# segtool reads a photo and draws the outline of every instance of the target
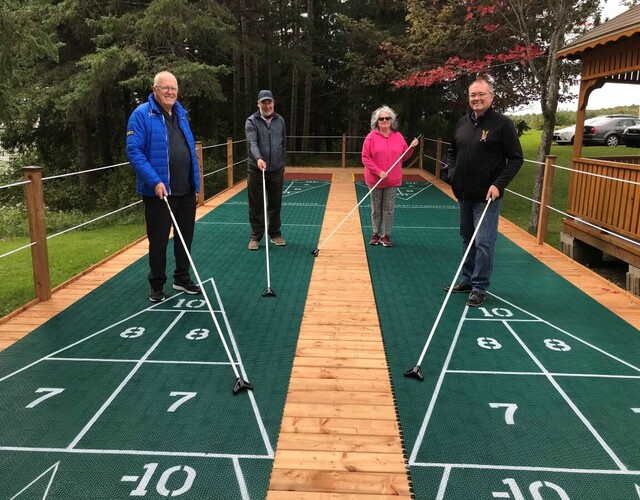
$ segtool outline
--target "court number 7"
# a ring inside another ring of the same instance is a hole
[[[180,406],[188,400],[196,396],[198,392],[184,392],[174,391],[170,393],[170,397],[177,397],[182,396],[168,408],[167,412],[175,412],[179,406]]]
[[[505,421],[507,425],[515,425],[514,418],[514,414],[518,407],[517,404],[511,403],[489,403],[489,407],[496,409],[501,408],[505,408]]]
[[[45,393],[44,395],[36,399],[27,405],[25,408],[32,408],[36,406],[45,400],[58,394],[66,390],[62,388],[46,388],[42,387],[44,388],[39,388],[34,392],[39,393]]]

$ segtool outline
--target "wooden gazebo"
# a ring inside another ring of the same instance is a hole
[[[607,83],[625,83],[638,85],[638,97],[640,102],[640,6],[635,6],[624,13],[598,26],[566,46],[558,53],[558,57],[582,61],[582,67],[573,150],[572,171],[570,179],[567,212],[574,218],[564,218],[562,239],[564,252],[577,259],[589,261],[601,257],[602,251],[628,263],[627,289],[640,296],[640,185],[617,181],[622,180],[640,182],[640,155],[592,158],[582,158],[582,143],[585,114],[590,94]],[[608,177],[597,177],[576,172],[585,172]],[[606,231],[624,236],[619,238]]]

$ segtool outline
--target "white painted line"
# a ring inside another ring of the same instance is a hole
[[[239,365],[239,369],[245,381],[250,381],[245,370],[238,347],[225,311],[223,303],[214,280],[211,277],[211,280],[217,300],[222,310],[223,320],[226,326],[232,348],[236,356],[237,361]],[[273,458],[274,454],[273,448],[270,442],[269,437],[263,422],[253,391],[247,391],[249,397],[253,408],[256,421],[261,433],[265,447],[269,456]]]
[[[233,457],[232,460],[234,469],[238,483],[239,488],[241,493],[241,498],[244,500],[249,500],[250,496],[248,491],[244,477],[237,457]]]
[[[46,499],[54,478],[57,472],[60,462],[59,460],[52,466],[46,470],[11,498],[10,500],[14,500],[15,499],[30,488],[30,487],[36,483],[50,471],[52,471],[48,484],[43,495],[42,500]]]
[[[568,373],[558,373],[550,372],[551,375],[555,377],[584,378],[594,378],[617,379],[627,379],[640,380],[640,375],[620,375],[598,374]],[[525,372],[493,371],[471,370],[448,370],[448,373],[471,374],[485,375],[532,376],[544,376],[544,373],[536,372]]]
[[[449,479],[451,471],[451,467],[445,467],[445,469],[442,476],[437,495],[436,500],[443,500],[445,494]]]
[[[141,360],[135,359],[114,359],[92,358],[71,358],[57,357],[55,358],[47,358],[46,361],[85,362],[110,363],[137,363]],[[232,364],[227,361],[221,362],[195,361],[160,360],[145,360],[143,364],[165,364],[188,365],[210,365],[214,366],[218,365],[223,366],[229,366]]]
[[[533,314],[490,292],[486,293],[517,309],[526,314],[528,314],[538,319],[552,328],[574,339],[616,361],[636,371],[640,372],[640,368],[629,363],[578,337]]]
[[[461,469],[498,470],[537,472],[565,473],[586,474],[594,474],[616,476],[640,476],[640,470],[596,469],[563,468],[553,467],[516,466],[509,465],[487,464],[480,464],[458,463],[456,464],[448,463],[417,462],[411,465],[418,467],[431,467]]]
[[[53,448],[22,447],[14,446],[0,446],[0,451],[26,452],[59,453],[95,455],[115,455],[138,456],[188,457],[191,458],[214,458],[231,459],[235,457],[239,459],[273,459],[273,457],[266,455],[236,454],[222,453],[198,452],[182,452],[155,450],[135,450],[113,449]]]
[[[115,390],[80,432],[67,447],[69,449],[73,449],[89,430],[111,403],[127,384],[129,381],[144,363],[147,357],[148,358],[164,339],[182,317],[184,313],[180,312],[170,325],[165,330],[147,351]]]
[[[435,387],[426,413],[420,428],[416,441],[413,446],[409,462],[409,466],[413,465],[415,461],[425,435],[426,429],[432,414],[438,396],[443,383],[446,372],[459,337],[462,326],[464,322],[468,307],[465,307],[464,311],[460,319],[452,342],[444,364]]]
[[[49,358],[67,350],[88,340],[114,327],[148,311],[148,309],[145,309],[134,314],[96,332],[80,340],[39,359],[1,378],[0,379],[1,382],[19,373],[32,367]]]
[[[627,468],[608,445],[584,415],[577,407],[533,353],[522,340],[506,321],[504,321],[505,326],[512,334],[521,346],[534,362],[544,373],[549,381],[563,398],[587,428],[600,444],[605,451],[612,459],[621,470],[627,470]]]
[[[288,194],[285,190],[283,193],[283,199],[286,198],[307,192],[313,190],[318,189],[329,185],[332,183],[329,181],[320,181],[324,183],[316,186],[305,187],[305,188],[295,192],[289,193]]]

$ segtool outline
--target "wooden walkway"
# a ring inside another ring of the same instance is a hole
[[[358,215],[354,213],[320,250],[319,256],[315,261],[295,358],[268,494],[268,499],[346,499],[411,497],[407,473],[392,395]],[[146,238],[57,289],[50,301],[36,304],[0,320],[0,349],[7,347],[147,253]],[[538,246],[531,235],[502,218],[499,228],[503,234],[626,321],[640,329],[640,300],[597,275],[547,245]],[[323,169],[334,174],[329,195],[320,240],[321,245],[357,202],[352,175],[362,169]],[[241,183],[207,202],[197,210],[200,217],[230,198],[246,186]],[[450,194],[449,186],[425,174],[437,187]],[[317,172],[321,169],[288,168],[288,171]]]

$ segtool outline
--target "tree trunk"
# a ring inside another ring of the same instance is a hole
[[[287,126],[289,137],[289,151],[296,151],[296,140],[295,136],[297,135],[297,110],[298,88],[298,71],[296,63],[293,63],[292,68],[291,91],[290,114],[288,128]],[[295,156],[291,156],[291,161],[294,161]]]
[[[84,114],[81,113],[76,116],[75,125],[75,139],[78,155],[79,170],[83,171],[93,169],[91,139],[91,135],[88,122]],[[79,180],[84,192],[88,193],[90,188],[96,183],[96,172],[93,171],[79,176]],[[86,201],[84,205],[90,207],[90,202],[93,197],[89,197]]]
[[[302,134],[303,136],[301,146],[302,151],[308,151],[309,138],[310,132],[311,102],[312,80],[311,63],[309,64],[305,74],[305,96],[304,103],[303,126]],[[309,24],[307,28],[307,37],[306,41],[307,55],[310,61],[313,59],[313,35],[315,31],[314,26],[314,0],[307,0],[307,16]]]
[[[544,161],[550,150],[556,114],[560,84],[560,62],[556,57],[558,50],[563,46],[565,34],[569,24],[569,14],[573,4],[573,0],[559,0],[549,3],[547,21],[554,27],[544,58],[534,59],[529,62],[529,67],[540,89],[540,101],[544,122],[540,145],[538,150],[537,159],[538,164],[533,194],[534,201],[530,216],[528,230],[533,233],[537,232],[544,171]],[[514,30],[520,33],[526,45],[534,43],[535,33],[530,35],[531,30],[528,8],[531,3],[527,0],[510,0],[509,5],[515,16]]]

